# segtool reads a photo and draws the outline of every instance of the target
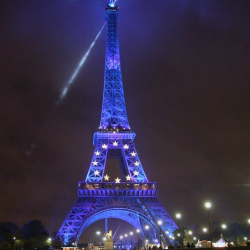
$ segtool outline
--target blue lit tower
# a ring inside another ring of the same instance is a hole
[[[79,240],[81,234],[89,225],[98,220],[106,218],[116,218],[124,220],[128,222],[136,228],[140,230],[140,234],[145,238],[153,242],[161,240],[164,245],[168,241],[164,232],[169,231],[170,236],[177,226],[157,198],[157,190],[155,182],[149,182],[144,171],[134,144],[135,133],[130,130],[125,103],[121,70],[119,47],[117,32],[117,23],[119,12],[119,7],[114,4],[112,0],[105,8],[105,18],[107,22],[107,32],[104,83],[103,98],[101,118],[99,129],[94,135],[93,143],[95,148],[87,176],[85,180],[78,183],[78,197],[70,212],[58,232],[57,236],[61,238],[65,245],[71,245]],[[110,181],[108,176],[105,172],[105,167],[107,158],[114,158],[119,159],[121,176],[115,180],[115,182]],[[163,225],[158,225],[160,220]]]

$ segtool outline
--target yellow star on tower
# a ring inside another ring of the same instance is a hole
[[[131,152],[131,156],[135,157],[136,156],[136,152],[132,151],[134,152]]]
[[[99,173],[101,173],[97,170],[94,171],[95,176],[99,176]]]
[[[139,174],[140,173],[136,170],[133,172],[134,176],[138,176]]]
[[[104,177],[104,178],[107,182],[109,180],[109,176],[106,174]]]
[[[94,166],[97,166],[98,162],[95,160],[96,161],[92,162]]]
[[[135,161],[134,164],[135,166],[139,166],[140,165],[138,161]]]
[[[127,181],[130,181],[131,179],[130,175],[127,175],[126,178]]]
[[[120,183],[121,179],[118,178],[118,176],[115,180],[116,183]]]

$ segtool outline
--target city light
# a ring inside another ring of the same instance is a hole
[[[166,234],[169,234],[169,231],[165,231]]]
[[[194,233],[191,231],[189,231],[188,234],[191,235]]]
[[[161,226],[163,223],[160,219],[157,223],[159,223],[157,224]]]
[[[102,233],[99,231],[97,231],[96,234],[99,235]]]
[[[106,237],[103,237],[103,241],[106,241]]]
[[[207,232],[207,228],[203,228],[203,232],[206,233]]]
[[[140,233],[140,229],[137,229],[136,232],[139,233]]]
[[[177,219],[180,219],[181,218],[181,214],[179,213],[177,213],[176,216]]]
[[[228,227],[224,224],[223,224],[220,226],[224,229],[226,229]]]
[[[211,208],[212,204],[210,202],[206,202],[205,205],[206,208]]]
[[[148,230],[149,228],[148,224],[147,226],[146,224],[145,229]]]
[[[250,224],[250,219],[248,219],[248,223]]]
[[[131,237],[133,234],[133,232],[130,232]]]

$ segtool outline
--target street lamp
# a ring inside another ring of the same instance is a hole
[[[98,231],[95,233],[99,236],[101,233],[102,232]]]
[[[248,223],[250,224],[250,219],[248,219]]]
[[[244,240],[247,241],[247,237],[244,237]]]
[[[181,214],[179,213],[176,214],[176,215],[178,227],[179,229],[179,219],[181,218]]]
[[[136,231],[138,235],[138,250],[139,250],[139,241],[140,229],[137,229]]]
[[[130,232],[131,238],[131,249],[132,247],[132,240],[133,232]]]
[[[128,235],[126,234],[124,235],[126,239],[126,249],[127,247],[127,239]]]
[[[206,233],[207,233],[207,228],[203,228],[203,232]]]
[[[209,210],[212,206],[213,205],[209,202],[207,202],[206,201],[205,206],[208,210],[208,217],[209,231],[210,235],[211,247],[212,249],[212,238],[211,225],[211,221],[210,217]]]
[[[121,250],[122,248],[122,242],[123,236],[120,236],[121,244]]]
[[[148,230],[149,228],[148,224],[147,226],[146,224],[145,229]]]
[[[228,227],[224,224],[221,225],[222,229],[226,229]]]
[[[160,230],[160,236],[159,234],[160,238],[160,246],[162,246],[161,235],[162,237],[162,232],[161,225],[164,223],[160,220],[157,221],[159,222],[157,222],[159,226]]]
[[[191,231],[189,231],[188,234],[191,235],[194,233]]]

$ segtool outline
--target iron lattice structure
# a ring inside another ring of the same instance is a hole
[[[99,131],[95,133],[93,143],[96,146],[85,182],[78,182],[78,197],[70,212],[66,218],[58,232],[57,236],[61,238],[65,245],[70,245],[74,242],[78,242],[80,235],[89,225],[98,220],[106,218],[118,218],[127,221],[140,231],[142,236],[153,242],[160,237],[163,243],[168,241],[163,232],[169,231],[170,236],[177,227],[175,223],[157,198],[157,192],[156,183],[149,182],[144,171],[134,144],[135,133],[130,130],[126,110],[122,80],[119,47],[117,32],[117,24],[119,9],[112,1],[107,6],[105,12],[105,18],[107,22],[107,35],[105,65],[104,87],[101,119]],[[119,160],[121,175],[121,183],[109,182],[104,182],[105,167],[107,158],[115,158]],[[163,222],[160,227],[157,223],[158,219]]]

